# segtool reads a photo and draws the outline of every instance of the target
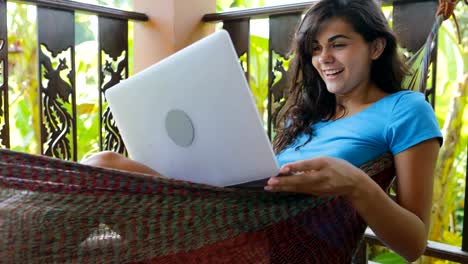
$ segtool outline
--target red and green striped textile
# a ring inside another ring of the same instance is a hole
[[[100,168],[39,156],[4,150],[0,150],[0,263],[56,263],[71,262],[94,263],[310,263],[349,263],[365,229],[365,224],[346,200],[340,197],[315,197],[303,195],[282,193],[271,193],[256,189],[221,188]],[[393,158],[387,155],[361,167],[384,188],[388,187],[394,175]]]

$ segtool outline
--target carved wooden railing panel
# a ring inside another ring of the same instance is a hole
[[[243,68],[247,78],[249,78],[250,71],[249,67],[250,61],[249,51],[250,23],[250,19],[238,19],[240,20],[227,21],[223,23],[223,27],[229,34],[233,42],[237,44],[235,46],[237,54],[241,61],[241,64]]]
[[[204,22],[216,22],[220,21],[225,24],[240,20],[248,20],[264,18],[270,18],[270,49],[268,71],[269,71],[268,121],[267,127],[271,136],[271,115],[276,103],[286,95],[285,86],[289,81],[286,76],[287,69],[284,65],[287,59],[287,50],[290,40],[284,37],[295,27],[300,14],[308,8],[314,1],[287,5],[225,12],[204,15]],[[382,5],[393,5],[393,25],[402,46],[412,53],[418,50],[424,43],[435,19],[434,15],[438,5],[438,0],[384,0]],[[468,264],[468,217],[464,217],[463,243],[461,248],[430,241],[426,250],[425,255]],[[431,79],[427,85],[426,96],[434,107],[435,103],[437,56],[437,40],[431,58],[432,62],[431,71]],[[367,263],[365,244],[357,256],[356,263]],[[374,244],[382,244],[372,232],[366,232],[365,238],[367,242]],[[468,204],[468,196],[465,196],[465,204]],[[234,46],[239,45],[233,37]],[[468,215],[468,210],[465,208],[465,216]],[[468,184],[465,192],[468,192]],[[240,45],[245,46],[245,42]]]
[[[279,102],[287,96],[287,89],[290,83],[288,71],[290,67],[286,67],[286,62],[289,62],[290,57],[290,47],[294,34],[296,28],[301,18],[301,13],[295,13],[297,14],[275,15],[269,17],[269,25],[269,57],[268,70],[269,74],[268,87],[268,134],[271,139],[272,131],[272,113],[277,106]]]
[[[40,115],[41,131],[41,152],[49,156],[69,160],[77,160],[76,108],[75,87],[75,52],[74,45],[75,41],[74,20],[74,12],[38,7],[37,11],[38,31],[39,53],[39,86],[41,117]]]
[[[99,141],[101,150],[111,150],[122,154],[126,154],[126,150],[124,144],[114,120],[111,112],[106,102],[104,94],[106,90],[118,83],[122,80],[128,78],[128,24],[125,20],[103,17],[99,17],[99,48],[98,59],[100,67],[99,84],[100,89],[99,108],[99,112],[101,116]]]
[[[5,1],[0,1],[0,148],[10,148],[9,129],[9,117],[8,82],[8,45],[7,26],[6,3]]]

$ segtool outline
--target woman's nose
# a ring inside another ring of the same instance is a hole
[[[333,62],[333,58],[334,59],[332,55],[328,50],[329,49],[323,49],[320,55],[319,56],[319,62],[323,64],[328,63],[329,63]]]

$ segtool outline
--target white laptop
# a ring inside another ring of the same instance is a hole
[[[268,178],[278,174],[279,168],[269,140],[265,132],[252,95],[228,33],[221,30],[183,49],[109,89],[105,95],[129,154],[130,158],[145,164],[166,177],[218,186],[236,185]]]

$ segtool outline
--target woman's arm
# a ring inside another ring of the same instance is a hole
[[[422,255],[426,247],[432,201],[434,170],[439,149],[439,143],[435,138],[416,145],[402,152],[395,156],[395,163],[397,179],[397,204],[386,195],[374,181],[368,181],[359,186],[349,198],[354,207],[380,239],[392,249],[409,261],[414,261]]]
[[[395,162],[398,186],[397,202],[393,201],[372,179],[361,170],[343,160],[327,157],[318,158],[292,163],[283,167],[280,173],[295,175],[286,177],[272,177],[264,189],[274,191],[283,191],[307,193],[317,195],[341,195],[348,198],[360,215],[385,244],[408,260],[413,261],[420,257],[425,250],[429,223],[429,218],[432,200],[433,174],[439,148],[438,139],[431,139],[418,144],[396,155]]]

